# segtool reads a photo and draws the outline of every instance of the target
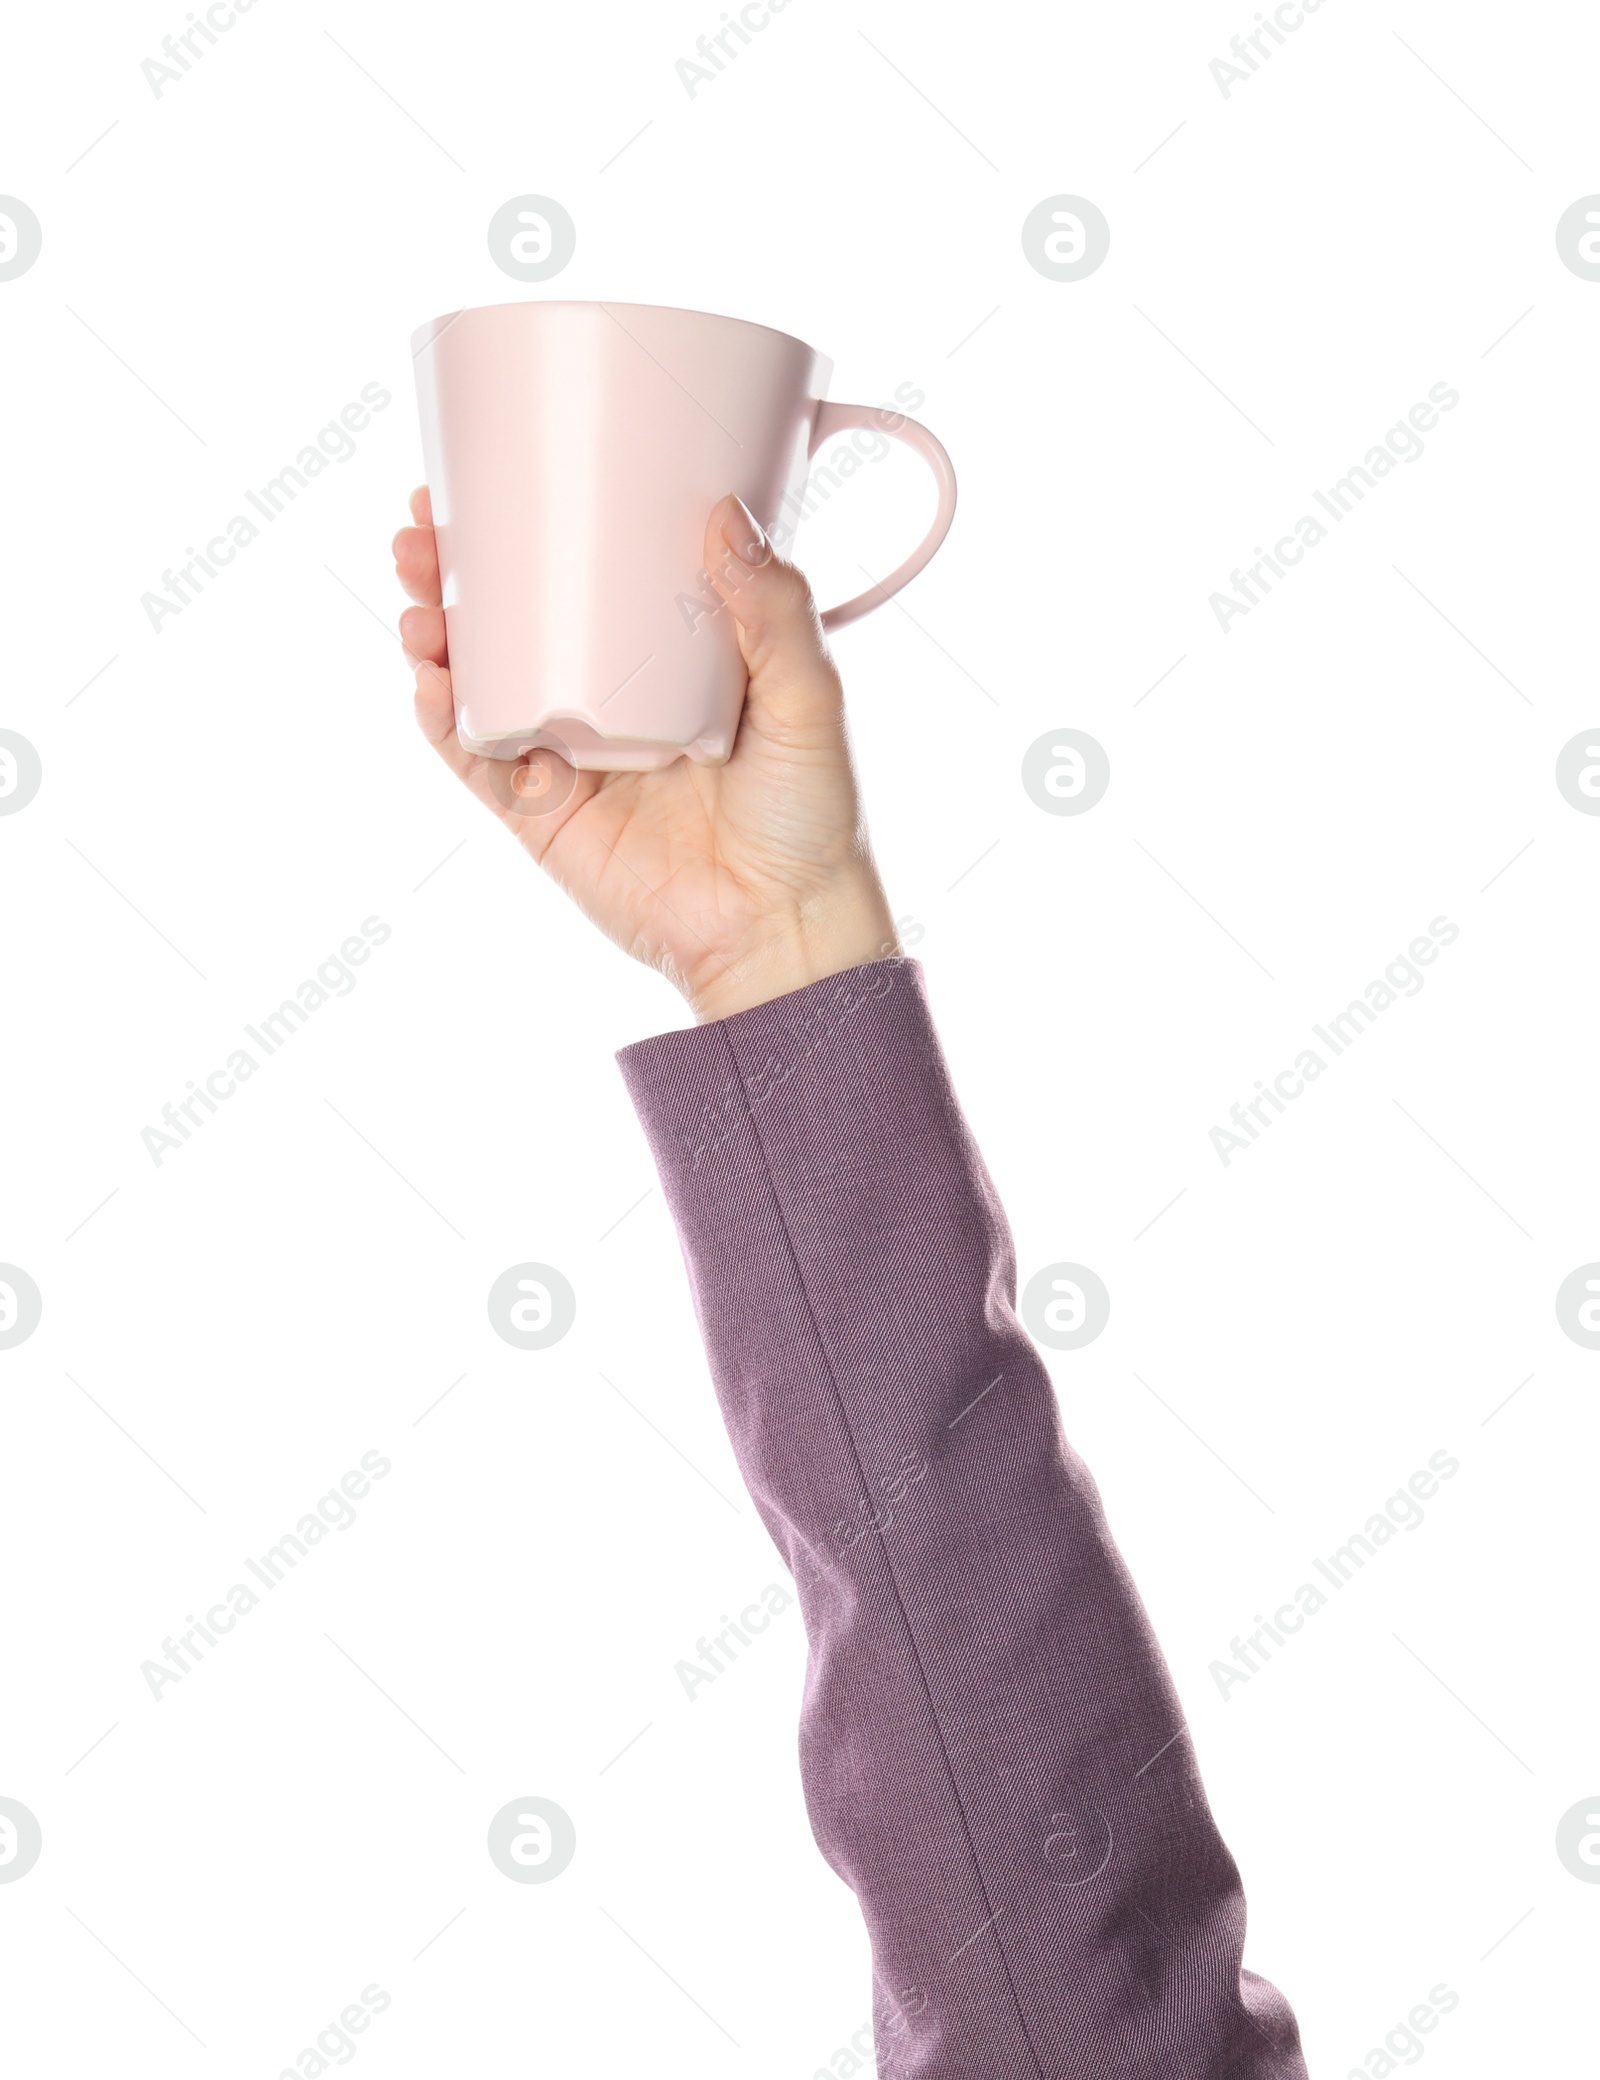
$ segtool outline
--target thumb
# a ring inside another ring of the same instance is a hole
[[[824,637],[819,614],[807,579],[795,565],[777,554],[743,500],[730,493],[712,509],[705,538],[706,573],[734,619],[740,648],[750,676],[749,706],[760,720],[785,732],[814,726],[835,727],[842,707],[842,686]]]

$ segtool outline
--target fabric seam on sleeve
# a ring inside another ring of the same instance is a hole
[[[721,1036],[731,1059],[746,1113],[811,1329],[818,1347],[864,1497],[870,1506],[872,1495],[837,1378],[831,1353],[821,1330],[746,1084],[737,1049],[724,1025]],[[905,1632],[949,1786],[961,1823],[964,1840],[991,1930],[1003,1909],[994,1909],[972,1835],[970,1822],[934,1702],[916,1637],[881,1528],[875,1526],[874,1533]],[[1001,1966],[1038,2079],[1047,2080],[1014,1979],[1004,1941],[996,1930],[995,1938]]]

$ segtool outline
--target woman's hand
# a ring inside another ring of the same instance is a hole
[[[416,712],[420,727],[444,759],[590,917],[628,953],[661,971],[681,990],[700,1020],[718,1018],[897,949],[894,926],[871,855],[852,769],[840,682],[804,575],[777,555],[742,501],[729,494],[711,513],[705,541],[705,567],[733,617],[750,682],[732,756],[721,768],[680,761],[653,772],[576,772],[552,751],[538,751],[513,764],[464,751],[456,737],[437,549],[426,488],[410,500],[415,525],[401,530],[393,544],[398,575],[414,602],[400,617],[401,638],[416,669]]]

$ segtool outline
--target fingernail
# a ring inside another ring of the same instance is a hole
[[[732,553],[751,568],[760,568],[770,561],[773,551],[766,534],[743,501],[734,494],[733,501],[735,510],[724,522],[722,531],[724,541]]]

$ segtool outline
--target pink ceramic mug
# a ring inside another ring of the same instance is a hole
[[[823,401],[832,363],[800,340],[743,320],[669,307],[560,301],[473,308],[431,321],[412,335],[425,459],[438,540],[458,734],[465,748],[505,760],[548,745],[582,769],[647,770],[681,757],[718,764],[731,753],[747,679],[731,619],[702,568],[710,508],[732,490],[783,545],[792,537],[815,449],[836,434],[860,427],[901,439],[925,457],[938,483],[938,510],[925,539],[905,561],[867,591],[823,614],[832,629],[878,606],[925,566],[947,534],[957,495],[949,456],[929,431],[895,411]]]

